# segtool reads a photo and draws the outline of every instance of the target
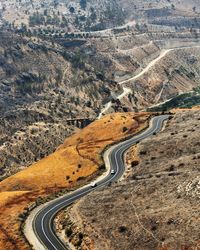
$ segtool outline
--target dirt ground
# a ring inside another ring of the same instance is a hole
[[[180,249],[200,249],[200,230],[199,226],[200,220],[200,198],[199,194],[200,186],[200,176],[199,172],[200,156],[200,145],[199,141],[200,121],[200,111],[196,110],[186,111],[175,113],[174,118],[168,122],[164,131],[138,144],[137,151],[135,148],[131,149],[128,155],[129,159],[128,172],[127,176],[121,181],[103,189],[92,193],[64,212],[60,218],[60,228],[63,228],[70,241],[75,245],[75,249],[102,249],[106,250],[131,249],[142,249],[146,250],[155,249],[165,249],[169,250]],[[131,152],[138,153],[131,159]]]

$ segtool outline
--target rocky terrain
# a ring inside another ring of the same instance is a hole
[[[128,163],[126,175],[120,182],[114,183],[109,187],[92,193],[78,202],[59,216],[60,230],[62,229],[67,238],[75,247],[75,249],[196,249],[200,248],[199,241],[199,172],[200,150],[198,136],[200,128],[199,122],[200,118],[200,114],[199,110],[179,112],[168,123],[164,131],[153,137],[145,140],[137,145],[137,149],[131,149],[127,155],[127,159]],[[138,160],[135,160],[136,152]]]
[[[156,64],[146,73],[139,79],[133,82],[128,85],[134,90],[135,102],[135,106],[138,108],[145,108],[165,101],[183,93],[190,92],[195,88],[199,86],[199,59],[200,47],[185,48],[170,50],[166,50],[167,54]]]
[[[98,64],[94,66],[82,58],[84,56],[77,51],[68,50],[58,43],[56,44],[36,38],[23,37],[12,32],[7,32],[1,31],[0,40],[0,48],[1,52],[0,61],[0,112],[1,116],[0,121],[0,165],[1,177],[3,178],[34,162],[42,158],[55,150],[57,146],[61,144],[65,138],[78,128],[82,127],[97,116],[99,108],[103,100],[109,96],[112,90],[114,92],[122,91],[111,78],[106,78]],[[76,119],[86,119],[86,122],[80,122]]]
[[[107,65],[108,72],[113,72],[114,78],[120,85],[128,87],[133,92],[129,96],[129,101],[131,101],[131,105],[126,103],[127,99],[120,101],[135,110],[141,110],[165,101],[183,93],[189,92],[199,86],[199,56],[200,46],[199,39],[194,37],[191,33],[166,34],[162,35],[159,32],[136,35],[127,32],[126,36],[114,36],[113,38],[95,39],[92,45],[98,48],[94,51],[98,51],[98,57],[108,58],[109,62]],[[108,112],[114,112],[116,102],[113,100],[113,109],[109,109]]]
[[[55,150],[58,145],[62,143],[65,138],[97,117],[103,107],[109,101],[113,102],[108,112],[134,111],[142,110],[150,106],[167,100],[181,93],[188,92],[199,85],[199,48],[176,49],[167,51],[169,44],[173,49],[179,39],[179,46],[199,46],[199,39],[189,32],[162,34],[157,33],[137,34],[127,30],[108,37],[94,37],[71,39],[64,38],[50,39],[46,37],[36,36],[25,33],[16,34],[12,31],[6,32],[2,28],[0,40],[0,49],[2,53],[0,59],[0,111],[1,115],[0,132],[1,178],[8,176],[42,158]],[[123,85],[128,87],[133,91],[120,100],[116,97],[121,94]],[[146,67],[149,69],[136,80],[125,82],[138,74]],[[154,60],[160,57],[159,61],[148,68]],[[169,41],[168,45],[161,42]],[[194,42],[188,44],[190,40]],[[161,41],[157,41],[159,37]],[[119,84],[125,81],[122,85]]]
[[[38,0],[31,1],[27,0],[15,1],[17,0],[2,0],[0,4],[0,19],[3,23],[7,22],[15,28],[26,27],[30,29],[44,29],[56,31],[62,30],[66,32],[83,31],[90,31],[106,29],[122,25],[131,21],[136,24],[151,24],[161,26],[166,26],[177,29],[190,28],[199,28],[199,16],[200,6],[198,1],[194,0],[188,2],[187,0],[181,1],[174,0],[168,1],[169,0],[150,1],[146,0],[142,1],[120,0],[74,0],[76,1],[64,0],[55,1],[53,0],[46,0],[42,2]]]
[[[112,99],[114,111],[125,111],[132,110],[133,97],[130,95],[123,99],[123,104],[117,99],[117,95],[122,92],[122,87],[116,82],[129,77],[130,77],[132,72],[138,70],[141,65],[146,64],[159,53],[159,47],[154,44],[149,44],[150,40],[149,36],[135,36],[130,34],[123,38],[117,36],[103,40],[100,38],[95,38],[81,39],[81,44],[73,46],[73,40],[67,39],[58,39],[54,41],[50,41],[47,39],[31,36],[24,34],[17,34],[11,31],[7,32],[2,29],[0,39],[0,48],[1,52],[0,63],[0,112],[1,116],[0,131],[1,135],[0,140],[0,151],[1,159],[0,164],[1,178],[7,177],[49,154],[53,152],[57,146],[61,144],[65,138],[74,132],[78,128],[84,127],[77,119],[87,119],[85,125],[97,117],[103,105]],[[133,50],[134,54],[127,54],[126,48]],[[65,43],[71,43],[70,47]]]

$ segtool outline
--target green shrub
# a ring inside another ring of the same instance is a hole
[[[70,237],[71,236],[73,232],[71,228],[72,227],[67,227],[65,230],[65,234],[68,236],[66,237]]]

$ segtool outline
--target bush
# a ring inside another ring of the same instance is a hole
[[[127,228],[124,226],[120,226],[119,229],[118,229],[120,233],[123,233],[127,231]]]
[[[105,170],[106,169],[105,164],[101,164],[103,165],[99,166],[99,170]]]
[[[83,233],[80,232],[79,235],[79,239],[82,240],[83,238]]]
[[[156,231],[157,229],[157,225],[153,225],[151,228],[152,231]]]
[[[84,179],[86,177],[81,176],[77,178],[77,181],[80,181]]]
[[[137,160],[135,160],[131,162],[131,167],[134,167],[138,165],[139,163],[139,161]]]
[[[70,237],[72,234],[73,233],[71,227],[67,227],[65,231],[65,234],[68,236],[66,237]]]
[[[70,7],[69,10],[71,14],[72,12],[72,15],[75,11],[74,7]]]
[[[170,172],[175,170],[175,166],[173,164],[166,170],[170,171]]]
[[[123,133],[124,133],[129,129],[127,127],[123,127]]]

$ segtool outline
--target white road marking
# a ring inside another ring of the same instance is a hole
[[[156,123],[156,127],[151,131],[151,130],[153,126],[153,122],[151,126],[141,134],[135,137],[128,140],[129,141],[122,142],[121,146],[121,148],[119,144],[119,148],[116,150],[114,155],[116,167],[116,172],[114,176],[112,176],[112,178],[103,183],[99,186],[97,184],[97,188],[91,189],[93,190],[86,190],[81,193],[79,193],[67,199],[56,205],[46,212],[43,216],[41,222],[41,226],[43,233],[48,241],[54,248],[56,250],[58,250],[51,240],[47,235],[44,228],[44,222],[45,218],[48,214],[49,213],[56,208],[67,202],[69,202],[79,197],[80,195],[81,197],[85,194],[91,192],[91,191],[104,186],[112,181],[119,172],[120,169],[118,163],[117,159],[117,155],[121,149],[123,151],[120,153],[120,157],[121,159],[124,152],[124,150],[135,143],[136,143],[137,140],[141,138],[144,139],[156,132],[161,124],[159,123],[163,122],[164,119],[159,119],[156,117],[152,118],[154,119]],[[53,213],[49,221],[49,228],[54,238],[61,244],[56,237],[53,232],[50,223],[55,215],[58,211],[55,211],[55,213]],[[165,120],[167,118],[166,116]],[[145,136],[145,138],[142,137]],[[78,190],[75,191],[78,192]],[[110,176],[110,171],[109,174]]]

